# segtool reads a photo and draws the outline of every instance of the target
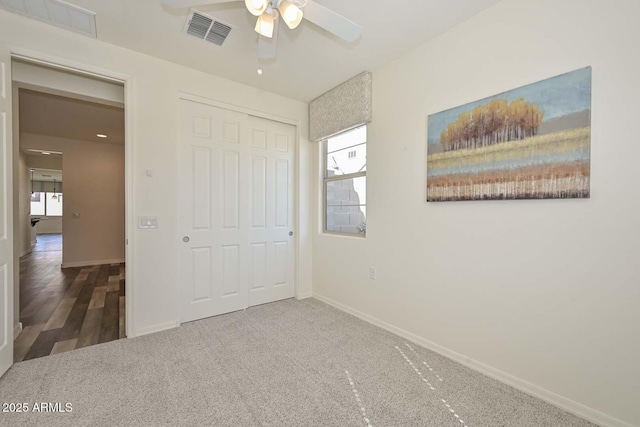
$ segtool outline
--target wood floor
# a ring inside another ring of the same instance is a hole
[[[118,339],[125,337],[125,269],[124,264],[119,264],[61,269],[62,251],[62,235],[39,235],[38,240],[31,254],[26,255],[20,259],[20,319],[24,329],[14,342],[14,362],[32,359]]]

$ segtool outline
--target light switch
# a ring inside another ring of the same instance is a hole
[[[143,229],[155,229],[159,228],[158,223],[157,217],[153,216],[141,216],[140,218],[139,216],[138,228]]]

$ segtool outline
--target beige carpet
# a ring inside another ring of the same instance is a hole
[[[10,426],[138,426],[435,426],[439,427],[522,426],[588,426],[592,424],[462,366],[311,298],[304,301],[287,300],[184,325],[176,329],[134,339],[121,340],[16,364],[0,381],[1,402],[26,402],[31,410],[37,402],[71,404],[72,412],[40,413],[0,413],[0,424]]]

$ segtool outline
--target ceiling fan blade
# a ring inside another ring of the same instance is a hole
[[[258,59],[266,60],[275,58],[277,54],[277,42],[279,30],[279,19],[275,21],[274,28],[273,37],[269,38],[262,36],[258,36]]]
[[[174,9],[179,8],[183,8],[197,6],[202,5],[217,4],[228,3],[235,2],[243,0],[163,0],[163,3],[169,7]]]
[[[332,33],[344,40],[348,42],[352,42],[358,39],[362,33],[362,27],[331,10],[319,4],[312,0],[308,0],[308,2],[303,9],[303,17],[311,22]]]

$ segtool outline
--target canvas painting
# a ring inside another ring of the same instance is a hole
[[[590,194],[591,67],[587,67],[432,115],[428,116],[427,201],[497,200],[509,199],[588,198]]]

